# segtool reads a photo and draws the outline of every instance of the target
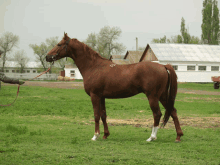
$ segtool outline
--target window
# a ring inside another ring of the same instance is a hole
[[[206,66],[199,66],[198,69],[200,71],[206,71]]]
[[[25,70],[23,70],[22,73],[25,73]]]
[[[173,70],[178,70],[178,66],[176,65],[171,66],[175,69]]]
[[[187,66],[187,71],[195,71],[195,66]]]
[[[36,73],[36,70],[33,70],[33,73]]]
[[[27,73],[30,73],[30,70],[27,70]]]
[[[75,70],[70,70],[70,77],[75,77]]]
[[[16,73],[19,73],[19,70],[16,70]]]
[[[9,73],[9,70],[6,70],[6,73]]]
[[[211,66],[211,71],[219,71],[219,66]]]
[[[12,73],[15,73],[15,70],[12,70]]]

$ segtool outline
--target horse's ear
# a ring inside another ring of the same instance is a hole
[[[67,33],[64,34],[64,39],[67,40],[69,39],[69,35],[68,37]]]

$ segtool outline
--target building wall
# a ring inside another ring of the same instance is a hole
[[[4,69],[4,73],[19,73],[20,72],[20,68],[6,67]],[[26,68],[24,69],[25,73],[37,73],[37,69],[39,68]]]
[[[158,60],[155,55],[151,48],[149,47],[143,60],[141,61],[158,61]]]
[[[78,68],[64,68],[65,72],[65,76],[68,77],[70,77],[71,79],[75,78],[73,79],[83,79],[83,78]]]
[[[182,62],[170,62],[166,61],[168,62],[159,62],[162,64],[168,64],[168,63],[174,66],[178,66],[176,73],[178,78],[178,82],[212,82],[211,77],[214,76],[220,76],[220,64],[218,63],[210,63],[194,62],[190,62],[186,63]],[[219,66],[219,70],[217,71],[211,71],[211,66]],[[187,66],[195,66],[195,70],[191,71],[192,70],[187,70]],[[206,66],[206,70],[203,71],[199,70],[199,66]]]
[[[190,71],[190,74],[189,71],[176,71],[177,76],[178,78],[178,82],[212,82],[211,77],[214,76],[220,76],[220,72],[208,72],[194,71]]]

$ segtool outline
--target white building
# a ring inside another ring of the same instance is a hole
[[[17,62],[13,61],[7,61],[5,62],[4,71],[6,73],[20,73],[20,70],[18,65]],[[37,69],[39,69],[41,64],[39,63],[41,62],[28,62],[25,67],[24,70],[23,74],[24,73],[37,73]],[[0,64],[0,67],[2,67],[2,61]]]
[[[70,77],[70,79],[83,79],[83,78],[79,70],[76,65],[65,65],[64,71],[65,69],[65,75],[66,77]]]
[[[39,75],[39,74],[38,70],[41,69],[42,71],[42,67],[40,63],[41,62],[28,62],[25,67],[22,74],[21,72],[20,74],[20,68],[17,63],[18,62],[12,61],[6,61],[5,64],[4,70],[4,74],[9,77],[17,78],[22,79],[30,79],[35,77]],[[56,74],[50,74],[46,73],[48,74],[43,74],[43,75],[35,79],[40,80],[56,80],[58,75]],[[0,64],[0,67],[2,67],[2,61]]]
[[[161,64],[171,64],[176,71],[178,78],[178,82],[212,82],[211,77],[214,76],[220,76],[220,46],[216,45],[205,45],[183,44],[148,44],[140,60],[141,61],[150,61],[157,62]]]

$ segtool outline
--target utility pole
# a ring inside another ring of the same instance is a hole
[[[138,38],[136,36],[136,51],[138,51]]]

